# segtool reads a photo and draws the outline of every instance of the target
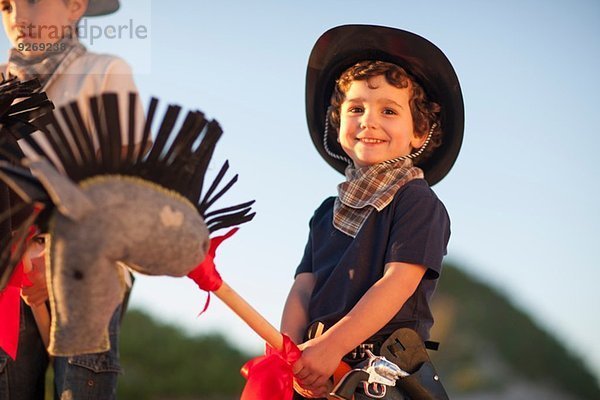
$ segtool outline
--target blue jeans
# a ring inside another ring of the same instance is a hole
[[[93,400],[111,400],[116,399],[117,378],[120,372],[118,344],[121,310],[120,306],[115,312],[111,320],[109,330],[110,335],[111,349],[107,352],[66,357],[58,357],[54,358],[55,392],[55,399],[68,400],[88,399]],[[44,400],[45,375],[48,364],[48,357],[42,341],[30,308],[22,303],[21,323],[19,338],[19,347],[16,361],[12,360],[5,352],[0,349],[0,400]]]
[[[55,358],[54,362],[55,384],[55,399],[66,400],[76,400],[80,399],[93,400],[111,400],[116,399],[116,392],[118,376],[121,371],[119,361],[118,340],[121,312],[121,305],[114,313],[110,322],[109,330],[111,349],[106,352]]]
[[[13,360],[0,348],[0,400],[44,400],[44,393],[45,374],[48,364],[48,357],[34,319],[32,311],[25,303],[21,301],[21,315],[17,361]]]

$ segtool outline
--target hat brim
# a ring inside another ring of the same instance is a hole
[[[342,161],[331,157],[325,150],[323,141],[326,113],[336,81],[344,70],[358,62],[368,60],[380,60],[396,64],[408,71],[426,91],[428,98],[441,106],[441,123],[444,134],[442,144],[427,161],[418,166],[423,169],[428,184],[433,185],[441,180],[451,169],[458,155],[462,143],[464,126],[464,108],[462,95],[458,78],[450,62],[440,49],[426,39],[413,33],[393,28],[369,25],[345,25],[330,29],[317,40],[309,59],[306,82],[306,110],[308,126],[312,140],[321,156],[338,172],[343,173],[347,165]],[[327,144],[334,153],[344,155],[343,150],[336,140],[335,134],[331,129]]]
[[[84,15],[89,17],[94,16],[101,16],[110,14],[115,12],[120,8],[119,0],[89,0],[87,9]]]

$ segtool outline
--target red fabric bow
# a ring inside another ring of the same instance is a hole
[[[268,345],[266,347],[266,354],[255,358],[246,363],[241,370],[241,374],[248,380],[241,396],[241,400],[291,400],[294,392],[293,385],[293,378],[292,365],[301,357],[301,352],[288,336],[283,335],[283,350],[279,351],[274,349]]]
[[[20,305],[20,292],[22,287],[27,287],[33,285],[24,272],[23,262],[19,262],[12,273],[11,277],[6,287],[0,291],[0,317],[2,324],[2,328],[0,331],[0,347],[14,360],[16,359],[19,335],[21,306]],[[28,229],[25,246],[28,246],[31,240],[37,232],[37,228],[31,225]],[[37,205],[33,211],[39,213],[42,209]]]
[[[233,228],[224,235],[211,238],[209,250],[204,260],[192,271],[187,276],[190,278],[197,284],[200,289],[208,292],[207,300],[203,309],[200,314],[204,313],[208,307],[210,302],[210,292],[218,290],[222,286],[223,281],[216,268],[214,261],[217,249],[222,242],[230,237],[237,232],[240,228]]]
[[[242,367],[241,373],[248,380],[241,397],[241,400],[291,400],[293,396],[293,378],[292,365],[301,357],[301,352],[288,336],[283,335],[283,351],[278,351],[267,345],[265,355],[252,359]],[[210,292],[218,290],[223,282],[221,277],[217,271],[214,262],[216,250],[221,243],[237,232],[238,228],[234,228],[224,235],[211,239],[209,251],[202,263],[187,275],[202,289],[208,292],[208,297],[201,314],[207,309],[210,301]]]
[[[22,287],[31,285],[31,283],[27,278],[23,270],[22,262],[16,266],[6,287],[0,293],[0,314],[2,321],[2,329],[0,329],[0,346],[14,361],[17,355],[20,323],[20,314],[21,310],[20,301],[20,292]]]

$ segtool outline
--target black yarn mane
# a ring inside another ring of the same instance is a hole
[[[53,107],[52,103],[43,92],[38,92],[40,85],[36,79],[20,83],[15,77],[5,78],[4,74],[0,74],[0,160],[9,160],[14,161],[23,156],[16,141],[38,129],[31,123],[50,111]],[[10,194],[14,195],[4,183],[0,180],[0,290],[4,287],[14,266],[20,259],[24,251],[24,244],[28,229],[39,212],[31,205],[12,197],[14,201],[12,205]],[[17,226],[13,227],[12,220],[18,217],[22,217]]]
[[[5,78],[4,74],[0,74],[0,159],[11,159],[22,156],[15,141],[29,135],[37,129],[33,122],[51,111],[54,107],[52,103],[43,92],[38,92],[40,85],[39,81],[35,79],[23,82],[18,81],[16,77]]]
[[[76,183],[98,175],[120,175],[138,177],[179,193],[193,203],[207,225],[209,232],[245,223],[251,220],[255,214],[250,212],[253,201],[213,210],[215,204],[238,180],[237,174],[224,184],[224,178],[229,168],[227,160],[222,166],[212,182],[205,182],[206,173],[217,143],[223,132],[217,121],[207,120],[201,111],[189,111],[176,131],[175,127],[182,111],[180,106],[169,105],[160,123],[153,143],[147,147],[140,144],[150,143],[152,125],[156,115],[158,100],[152,97],[147,112],[141,142],[135,144],[136,94],[131,93],[128,98],[127,126],[121,128],[118,96],[112,92],[89,99],[92,121],[92,132],[88,132],[77,102],[73,102],[37,120],[36,125],[44,135],[56,160],[45,151],[38,140],[29,135],[21,135],[28,145],[39,155],[45,158]],[[3,265],[8,259],[3,252],[0,261],[0,273]],[[15,247],[18,241],[13,240],[10,245]],[[126,136],[122,135],[122,129],[126,129]],[[0,289],[3,281],[0,275]],[[127,138],[124,144],[123,136]]]
[[[78,182],[99,175],[114,174],[137,177],[150,181],[181,194],[195,205],[200,215],[204,218],[210,232],[247,222],[255,215],[250,212],[253,201],[215,210],[208,209],[236,183],[237,174],[223,185],[223,179],[230,165],[226,161],[208,189],[203,193],[206,173],[217,143],[223,132],[217,121],[207,120],[201,111],[189,111],[178,130],[174,129],[181,112],[181,106],[169,105],[161,122],[155,139],[149,149],[143,149],[138,142],[136,149],[134,124],[136,120],[136,94],[132,93],[128,97],[127,142],[123,143],[120,122],[118,96],[114,93],[108,93],[89,99],[94,132],[87,132],[78,105],[74,102],[58,110],[65,124],[60,123],[55,114],[48,114],[44,125],[40,127],[66,173],[73,181]],[[142,135],[141,143],[148,143],[159,100],[151,98]],[[25,137],[26,142],[40,155],[52,159],[32,137]]]

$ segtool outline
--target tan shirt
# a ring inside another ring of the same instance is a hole
[[[127,143],[128,97],[130,92],[138,93],[129,65],[121,58],[111,55],[87,52],[72,62],[64,71],[60,71],[50,79],[44,89],[48,97],[54,104],[56,109],[73,101],[77,101],[87,129],[92,132],[93,122],[89,104],[89,98],[107,92],[113,92],[118,94],[122,136],[123,143]],[[141,141],[144,117],[141,102],[138,97],[136,108],[136,144]],[[31,155],[31,148],[21,139],[20,144],[26,156]],[[40,141],[44,150],[50,149],[44,139],[40,140],[41,134],[37,132],[32,135]],[[0,64],[0,71],[6,71],[7,64]]]

